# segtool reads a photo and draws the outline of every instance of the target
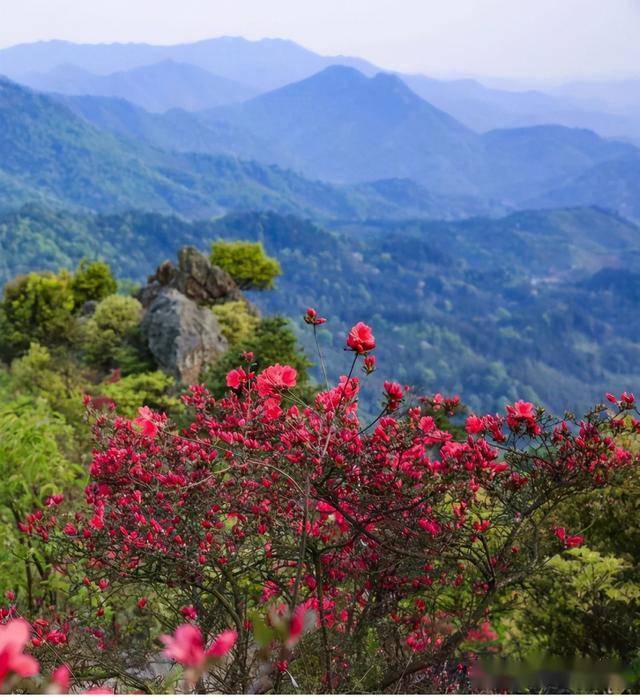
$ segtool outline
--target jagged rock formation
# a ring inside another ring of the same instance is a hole
[[[206,256],[194,247],[184,247],[179,251],[177,268],[171,261],[164,261],[137,295],[144,309],[141,328],[148,341],[149,348],[161,368],[183,383],[196,383],[204,366],[216,360],[228,347],[216,317],[209,306],[219,301],[240,300],[248,302],[230,275],[220,268],[211,264]]]
[[[221,299],[230,300],[245,300],[244,296],[231,276],[219,267],[212,265],[204,254],[192,246],[185,246],[179,251],[177,268],[171,261],[166,261],[161,264],[153,275],[148,278],[148,284],[141,293],[139,298],[144,306],[148,305],[156,294],[163,288],[172,288],[177,290],[188,298],[199,303],[212,303]]]

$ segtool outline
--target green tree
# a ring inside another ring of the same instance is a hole
[[[604,555],[586,546],[570,550],[549,560],[546,572],[535,579],[521,596],[516,608],[512,608],[502,622],[506,651],[526,658],[537,651],[556,656],[579,656],[597,658],[616,658],[628,664],[637,656],[640,633],[640,622],[637,609],[640,598],[640,587],[629,576],[634,566],[627,560],[611,555]]]
[[[53,353],[46,347],[34,342],[30,346],[26,354],[14,360],[11,366],[11,387],[15,395],[28,396],[45,400],[53,411],[63,415],[67,421],[77,427],[82,428],[82,417],[83,413],[82,396],[89,384],[83,379],[81,370],[73,356],[59,350]]]
[[[268,256],[261,242],[235,241],[224,241],[220,240],[213,243],[210,257],[211,263],[218,266],[227,272],[236,282],[241,289],[245,290],[254,289],[261,290],[273,288],[274,279],[281,274],[281,267],[277,260]]]
[[[76,307],[81,307],[88,300],[100,301],[115,293],[117,289],[117,283],[113,276],[109,265],[101,261],[88,262],[86,259],[81,261],[71,281],[71,286],[73,293]]]
[[[5,403],[0,411],[0,592],[11,589],[25,592],[29,607],[33,608],[39,584],[47,582],[48,569],[38,543],[18,533],[16,526],[30,512],[44,503],[44,497],[65,491],[65,496],[73,496],[74,488],[82,482],[83,470],[69,462],[63,447],[71,438],[71,430],[61,417],[55,414],[45,401],[24,398]]]
[[[111,295],[104,299],[98,304],[94,313],[82,323],[80,330],[81,343],[86,359],[92,364],[105,367],[111,364],[119,349],[126,340],[134,334],[139,325],[142,312],[142,305],[135,299],[127,296]]]
[[[74,300],[69,273],[63,270],[59,274],[47,273],[32,273],[18,277],[5,286],[4,298],[0,306],[0,350],[5,360],[10,360],[26,351],[33,341],[49,346],[53,346],[68,343],[73,334],[73,316]]]

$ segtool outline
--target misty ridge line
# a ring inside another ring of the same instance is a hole
[[[380,72],[397,75],[417,95],[476,132],[552,124],[591,130],[604,137],[640,142],[640,81],[568,84],[547,91],[495,89],[473,79],[441,80],[418,74],[405,74],[385,70],[364,59],[348,56],[322,56],[288,39],[271,38],[254,41],[228,36],[187,43],[161,45],[142,43],[80,44],[59,40],[22,44],[0,50],[0,74],[38,90],[68,95],[85,95],[122,98],[152,113],[162,113],[176,108],[194,112],[234,104],[305,79],[333,65],[352,67],[370,78]]]

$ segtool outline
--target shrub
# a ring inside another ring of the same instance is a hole
[[[71,276],[64,271],[56,275],[51,273],[32,273],[18,277],[5,286],[4,297],[0,306],[0,350],[4,359],[9,361],[25,352],[33,341],[43,345],[52,346],[68,343],[72,335],[74,298],[71,286]]]
[[[82,307],[84,303],[91,300],[96,301],[100,301],[115,293],[117,289],[117,284],[111,272],[109,265],[104,262],[99,261],[89,262],[86,260],[82,260],[73,277],[71,283],[72,290],[76,307]]]
[[[112,363],[117,351],[125,340],[132,335],[139,326],[142,312],[142,307],[138,300],[127,296],[111,295],[101,301],[97,306],[94,313],[82,324],[80,332],[82,348],[88,361],[96,365],[107,366]]]
[[[87,388],[87,384],[79,373],[77,363],[64,354],[61,355],[59,351],[54,352],[46,347],[36,343],[32,343],[27,353],[12,362],[11,369],[11,385],[16,394],[38,398],[47,402],[53,412],[62,415],[72,424],[81,424],[83,411],[81,399]]]
[[[627,433],[640,431],[640,422],[624,418],[636,410],[634,396],[622,395],[611,413],[599,407],[578,422],[559,421],[523,400],[507,407],[504,415],[469,415],[461,440],[439,427],[418,402],[400,415],[405,390],[394,382],[385,382],[383,412],[371,425],[358,419],[359,378],[354,373],[360,360],[370,373],[375,340],[369,327],[357,325],[349,339],[353,360],[350,372],[308,404],[296,403],[297,372],[291,365],[256,366],[248,360],[228,371],[226,395],[216,400],[201,386],[192,387],[184,399],[195,415],[191,423],[179,432],[171,428],[166,416],[144,407],[133,421],[107,413],[93,414],[96,443],[84,507],[67,512],[60,505],[26,517],[23,532],[49,544],[48,553],[60,573],[70,604],[46,615],[36,632],[62,632],[54,659],[83,669],[83,676],[114,676],[125,689],[152,691],[158,687],[148,670],[159,628],[197,621],[199,634],[190,629],[195,665],[202,666],[202,643],[232,627],[238,641],[227,663],[197,676],[197,692],[284,691],[295,675],[295,689],[306,692],[468,691],[467,660],[497,638],[490,625],[513,592],[537,578],[551,559],[583,544],[581,530],[562,528],[561,505],[571,498],[606,485],[639,461],[617,442]],[[299,606],[317,613],[317,630],[296,643],[284,641],[268,661],[261,652],[274,644],[273,629],[283,617],[291,630]],[[460,402],[437,395],[425,401],[426,408],[452,415]],[[54,667],[50,652],[37,652],[45,667]],[[259,619],[270,606],[270,623]]]
[[[250,312],[245,302],[241,301],[230,301],[222,304],[214,305],[212,309],[221,327],[223,333],[230,345],[235,345],[249,340],[257,328],[260,322],[260,318]]]
[[[262,290],[272,288],[275,278],[281,274],[281,269],[277,260],[268,256],[260,242],[236,241],[218,241],[213,243],[210,257],[211,263],[218,266],[227,272],[236,282],[241,289],[246,290],[253,289]]]
[[[166,374],[160,371],[133,374],[105,384],[101,388],[101,394],[115,402],[120,413],[130,418],[134,416],[140,407],[146,405],[156,410],[168,412],[178,407],[180,403],[178,399],[168,394],[174,384],[174,380]]]
[[[24,605],[33,613],[36,608],[36,600],[46,590],[50,571],[43,555],[41,545],[28,544],[15,526],[36,507],[41,506],[48,496],[57,495],[66,489],[67,496],[73,496],[73,486],[82,476],[82,470],[68,460],[65,448],[70,439],[71,430],[61,417],[53,413],[44,400],[35,401],[23,398],[1,404],[0,413],[0,594],[20,586],[25,589]]]
[[[636,658],[640,637],[640,622],[637,611],[640,593],[636,580],[628,577],[634,566],[627,560],[609,555],[603,555],[585,546],[550,559],[545,573],[528,586],[516,608],[505,617],[504,622],[510,648],[524,658],[536,652],[543,655],[600,659],[619,659],[627,666]]]

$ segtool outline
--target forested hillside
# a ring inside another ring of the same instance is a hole
[[[388,198],[387,207],[396,204],[396,216],[457,217],[523,208],[581,205],[598,205],[611,208],[633,219],[639,219],[633,196],[638,149],[626,142],[605,139],[588,130],[552,125],[495,130],[479,135],[411,92],[397,77],[381,73],[371,79],[350,68],[334,66],[308,79],[262,95],[238,105],[198,112],[173,109],[163,114],[151,114],[123,100],[86,96],[57,97],[70,109],[94,125],[115,134],[169,150],[231,155],[294,169],[308,176],[352,184],[377,179],[409,182]],[[371,217],[371,211],[361,206],[356,213]],[[404,193],[414,187],[409,205]],[[336,213],[351,216],[354,207]]]
[[[179,154],[154,147],[130,134],[125,139],[93,126],[56,101],[0,78],[0,192],[0,211],[36,199],[46,200],[54,205],[117,212],[132,208],[177,213],[189,217],[218,215],[230,210],[270,209],[307,216],[352,218],[385,216],[424,215],[431,217],[450,217],[488,210],[490,205],[457,195],[436,196],[411,182],[397,181],[395,189],[385,190],[384,184],[337,186],[315,179],[307,179],[293,171],[239,159],[234,156],[187,152]]]
[[[74,267],[82,257],[107,259],[119,278],[141,282],[149,271],[150,249],[158,261],[173,257],[179,247],[190,243],[206,251],[217,237],[258,240],[282,263],[283,271],[276,290],[255,299],[266,310],[294,318],[296,324],[307,305],[316,305],[331,315],[332,322],[321,331],[338,350],[344,330],[364,308],[383,339],[380,356],[397,379],[420,390],[460,393],[473,408],[495,409],[519,395],[541,402],[553,409],[582,408],[598,398],[607,385],[621,386],[640,380],[640,333],[633,282],[640,269],[639,228],[623,219],[595,208],[523,212],[499,219],[476,219],[460,222],[388,221],[334,224],[328,230],[301,219],[269,213],[234,214],[211,222],[193,222],[152,214],[100,215],[57,213],[34,207],[0,217],[1,274],[5,280],[35,268]],[[368,393],[370,401],[378,386],[374,375]],[[603,279],[619,277],[621,282],[602,286]],[[345,369],[339,361],[330,367],[336,372]],[[307,342],[309,356],[315,348]]]

